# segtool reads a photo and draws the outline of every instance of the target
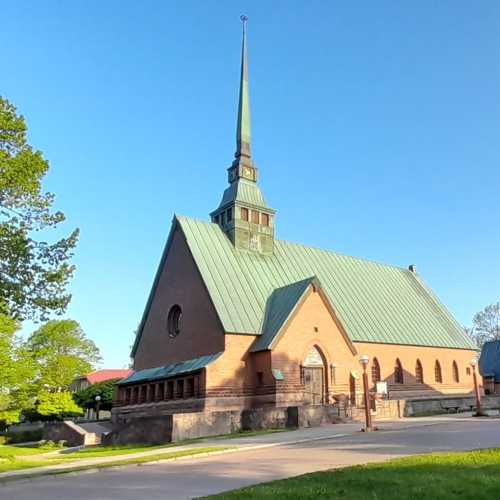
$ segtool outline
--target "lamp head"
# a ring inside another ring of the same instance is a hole
[[[101,396],[100,395],[96,395],[95,397],[95,401],[99,402],[101,400]]]
[[[360,355],[359,361],[362,366],[366,366],[367,365],[369,361],[369,357],[366,355],[362,355],[361,357]]]
[[[470,361],[470,365],[474,368],[475,368],[477,364],[477,360],[478,359],[474,358]]]

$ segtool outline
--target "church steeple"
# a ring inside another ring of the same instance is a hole
[[[246,28],[247,16],[240,16],[243,24],[241,66],[241,70],[239,96],[237,124],[237,137],[236,135],[237,148],[235,156],[238,161],[242,156],[246,159],[251,159],[251,124],[250,117],[249,94],[248,69],[248,65],[246,43]]]
[[[237,249],[246,250],[263,254],[272,254],[274,243],[274,210],[268,207],[257,184],[257,169],[253,162],[251,155],[251,133],[250,118],[246,29],[247,16],[241,16],[243,27],[240,80],[237,125],[235,158],[232,164],[228,169],[228,177],[229,187],[225,190],[219,207],[211,213],[212,221],[220,225]]]

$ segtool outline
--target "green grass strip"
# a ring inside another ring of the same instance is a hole
[[[341,499],[346,500],[452,500],[461,499],[490,500],[499,498],[500,486],[500,449],[491,449],[452,453],[439,453],[393,460],[381,463],[313,473],[285,480],[276,481],[214,496],[209,498],[220,500],[252,499],[293,500]]]

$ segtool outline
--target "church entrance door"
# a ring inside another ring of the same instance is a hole
[[[322,355],[317,347],[313,347],[307,355],[303,363],[304,387],[304,401],[306,404],[317,405],[322,405],[325,401],[325,364]]]
[[[305,397],[306,403],[314,405],[319,405],[323,403],[323,396],[324,392],[323,385],[323,367],[305,367],[304,369]]]

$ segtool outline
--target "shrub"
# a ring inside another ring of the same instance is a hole
[[[25,430],[7,431],[6,436],[6,442],[14,444],[17,443],[21,443],[35,441],[41,441],[43,433],[43,429],[32,429],[30,430]]]

